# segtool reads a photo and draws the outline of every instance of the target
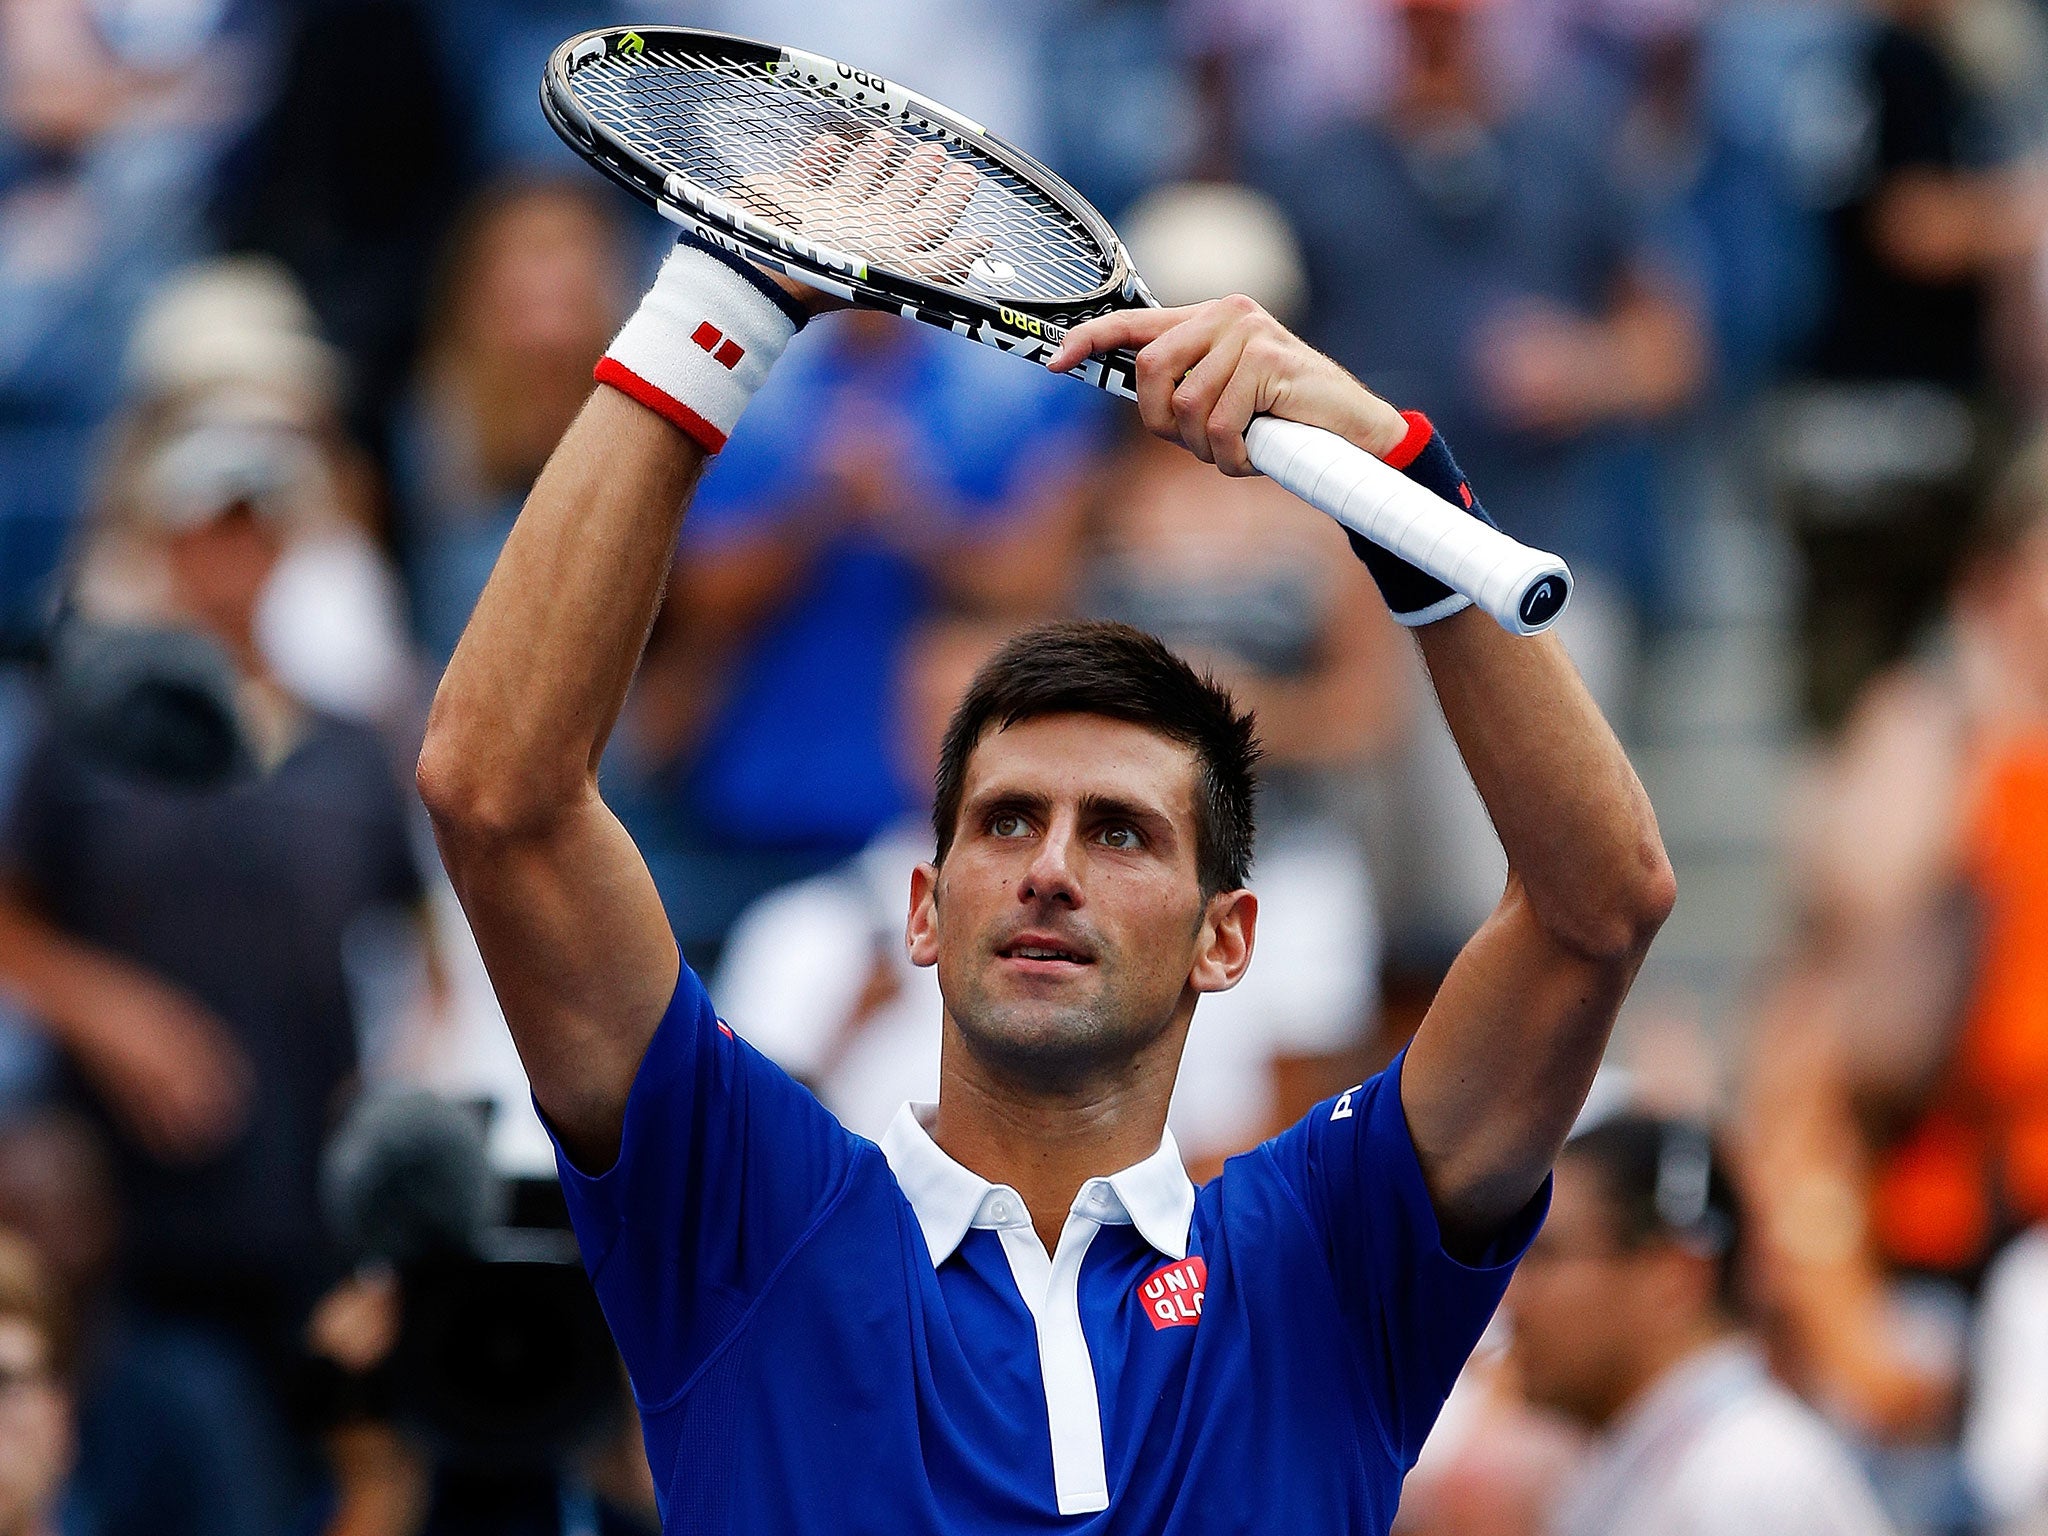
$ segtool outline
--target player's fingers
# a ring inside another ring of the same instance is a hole
[[[971,168],[956,164],[942,171],[917,206],[914,217],[908,228],[908,243],[912,249],[928,249],[945,241],[954,231],[979,185],[979,175]]]
[[[932,187],[949,163],[944,149],[934,145],[925,145],[911,152],[887,179],[876,201],[877,208],[891,215],[901,215],[911,209]]]
[[[890,134],[877,130],[866,135],[854,146],[833,182],[833,191],[850,202],[863,202],[875,196],[895,160],[896,143]]]
[[[839,134],[825,133],[815,138],[802,150],[790,165],[791,178],[816,186],[823,186],[831,180],[847,158],[850,143]]]
[[[1219,445],[1213,440],[1209,425],[1218,401],[1234,376],[1248,336],[1242,326],[1228,326],[1220,333],[1174,388],[1171,403],[1181,441],[1203,461],[1219,463]]]
[[[1205,458],[1203,440],[1184,437],[1174,395],[1190,373],[1241,318],[1234,306],[1219,302],[1195,307],[1180,322],[1139,349],[1136,356],[1137,388],[1141,413],[1149,430],[1170,441],[1182,441]]]
[[[1255,354],[1260,344],[1252,339],[1240,351],[1239,361],[1210,409],[1204,426],[1216,466],[1229,476],[1249,476],[1259,473],[1250,460],[1244,435],[1250,423],[1266,401],[1267,382],[1259,368]]]
[[[1123,348],[1143,348],[1197,312],[1201,305],[1172,308],[1138,308],[1116,311],[1087,321],[1070,329],[1046,365],[1054,372],[1065,372],[1094,356]]]
[[[1243,476],[1257,473],[1242,438],[1256,414],[1284,411],[1286,398],[1302,382],[1304,358],[1316,360],[1317,356],[1263,312],[1244,328],[1244,342],[1237,366],[1210,416],[1209,433],[1218,455],[1216,462],[1227,473]]]

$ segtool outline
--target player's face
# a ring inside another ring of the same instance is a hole
[[[923,865],[914,881],[909,933],[912,960],[937,967],[948,1017],[977,1061],[1013,1081],[1053,1091],[1081,1087],[1161,1041],[1187,1021],[1198,993],[1234,985],[1249,958],[1255,901],[1242,891],[1205,898],[1197,875],[1195,803],[1198,768],[1192,751],[1140,726],[1087,714],[1032,719],[984,736],[969,760],[955,835],[941,871]]]

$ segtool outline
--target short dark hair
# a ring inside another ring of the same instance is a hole
[[[953,715],[943,740],[935,784],[933,819],[938,861],[943,862],[954,838],[970,755],[991,725],[999,730],[1035,717],[1072,713],[1096,715],[1140,725],[1193,750],[1200,777],[1195,798],[1198,876],[1205,895],[1244,886],[1253,854],[1256,765],[1261,753],[1253,720],[1213,678],[1199,673],[1158,639],[1126,624],[1098,621],[1065,621],[1038,626],[1015,635],[980,668]]]
[[[1602,1119],[1567,1141],[1562,1157],[1585,1160],[1599,1180],[1616,1221],[1615,1239],[1626,1249],[1637,1249],[1662,1241],[1676,1244],[1715,1261],[1719,1302],[1732,1315],[1742,1314],[1742,1254],[1746,1223],[1739,1195],[1709,1127],[1687,1119],[1626,1110]]]

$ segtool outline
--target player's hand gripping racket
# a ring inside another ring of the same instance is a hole
[[[665,216],[714,244],[867,308],[893,311],[1043,364],[1071,326],[1109,311],[1154,304],[1122,244],[1100,215],[1050,171],[971,121],[901,86],[821,56],[703,30],[649,26],[592,31],[566,41],[550,58],[541,93],[547,118],[570,146]],[[1528,548],[1445,502],[1341,436],[1270,415],[1253,420],[1244,438],[1255,467],[1332,518],[1464,594],[1511,632],[1545,630],[1566,605],[1571,575],[1557,556]],[[1107,390],[1135,399],[1136,357],[1122,350],[1091,359],[1076,374]],[[874,195],[850,199],[847,185],[875,187]]]

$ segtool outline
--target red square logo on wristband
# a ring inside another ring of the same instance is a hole
[[[745,351],[741,346],[726,336],[709,321],[702,321],[691,338],[694,343],[710,354],[718,364],[730,371],[745,357]]]

